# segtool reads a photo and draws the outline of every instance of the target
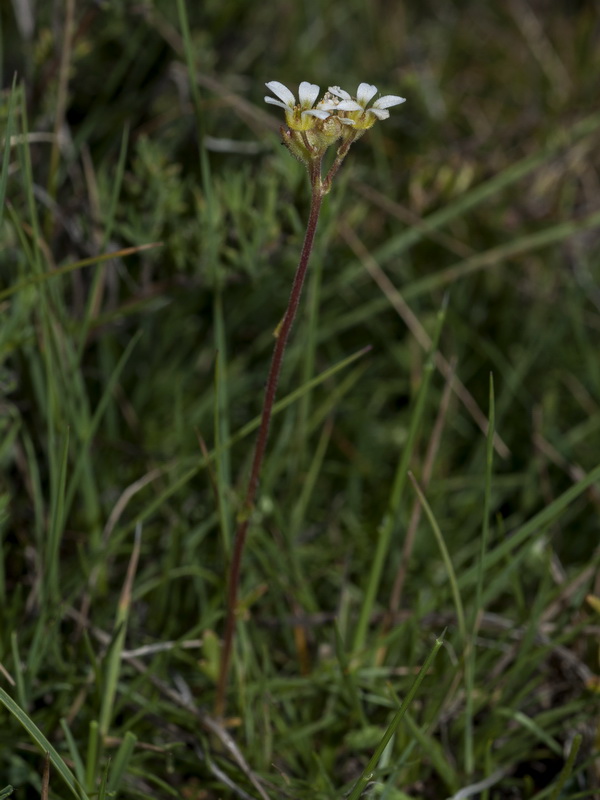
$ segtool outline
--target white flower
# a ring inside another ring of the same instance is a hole
[[[328,91],[317,105],[317,109],[322,109],[329,112],[340,109],[341,100],[329,91]],[[350,118],[342,116],[337,116],[336,119],[341,123],[351,126],[355,126],[355,121]]]
[[[294,95],[286,86],[277,81],[272,81],[265,84],[279,99],[275,99],[268,96],[264,97],[265,102],[278,106],[284,109],[288,126],[292,129],[302,131],[312,129],[316,123],[315,118],[325,120],[330,116],[330,112],[322,108],[312,108],[320,91],[319,86],[303,81],[299,87],[299,102],[297,103]]]
[[[329,87],[329,93],[339,99],[336,103],[331,102],[320,104],[326,110],[342,112],[346,112],[350,115],[346,118],[352,120],[356,128],[361,129],[371,127],[377,119],[382,121],[390,116],[388,108],[405,102],[405,98],[393,95],[386,95],[380,98],[367,108],[368,104],[377,92],[377,87],[366,83],[361,83],[357,90],[356,99],[352,98],[349,93],[337,86]]]

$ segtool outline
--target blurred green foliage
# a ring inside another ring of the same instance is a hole
[[[237,441],[205,469],[198,439],[224,443],[259,413],[274,330],[283,312],[302,241],[309,200],[307,176],[278,142],[279,115],[263,103],[264,82],[339,84],[352,93],[361,80],[408,99],[354,147],[324,207],[303,308],[288,353],[279,397],[304,386],[303,395],[276,417],[244,572],[240,632],[232,695],[233,733],[252,770],[269,778],[269,796],[337,797],[355,781],[396,707],[386,681],[402,696],[440,629],[449,624],[448,643],[411,714],[415,724],[400,729],[379,775],[385,797],[442,798],[498,768],[506,775],[488,798],[534,797],[552,782],[574,730],[584,730],[584,756],[568,798],[595,785],[593,699],[582,677],[599,666],[583,603],[585,592],[598,592],[598,489],[591,486],[537,527],[516,554],[508,551],[486,574],[490,615],[478,640],[474,700],[476,774],[466,768],[464,663],[446,571],[427,524],[421,523],[410,557],[399,623],[384,634],[379,627],[399,568],[415,497],[405,492],[367,644],[344,673],[334,647],[334,618],[348,651],[427,355],[365,265],[364,252],[371,254],[431,337],[445,293],[450,297],[440,350],[485,414],[491,371],[496,386],[496,427],[507,449],[495,458],[491,497],[491,549],[500,546],[597,467],[600,444],[599,294],[598,275],[600,14],[596,2],[431,0],[421,3],[360,2],[249,3],[227,0],[187,3],[195,72],[188,74],[178,4],[165,0],[75,3],[67,86],[60,80],[67,4],[13,2],[0,8],[2,85],[0,135],[14,109],[0,248],[0,291],[26,283],[12,295],[1,294],[0,369],[0,526],[0,664],[14,682],[15,698],[71,764],[76,761],[61,718],[84,755],[102,706],[107,642],[96,635],[113,627],[136,522],[143,521],[142,550],[129,621],[127,647],[203,637],[203,650],[178,647],[145,658],[147,674],[124,662],[104,755],[118,753],[131,732],[139,741],[119,790],[125,797],[233,797],[211,764],[252,794],[249,778],[189,711],[162,693],[156,681],[188,685],[198,706],[209,709],[214,693],[215,633],[221,633],[230,534],[247,471],[252,435]],[[486,469],[486,439],[456,395],[450,401],[426,494],[448,545],[469,616],[475,605],[474,581],[461,578],[478,563]],[[0,712],[0,784],[19,786],[20,797],[39,797],[41,756],[7,712]],[[436,371],[410,467],[420,480],[446,380]],[[43,279],[57,267],[152,242],[163,246]],[[370,353],[309,389],[308,381],[368,344]],[[56,192],[51,188],[52,147],[58,154]],[[57,125],[62,84],[67,101]]]

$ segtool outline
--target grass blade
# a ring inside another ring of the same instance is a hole
[[[85,785],[85,768],[77,744],[68,724],[67,720],[63,718],[60,722],[62,731],[63,731],[70,755],[73,762],[76,776],[81,785]]]
[[[52,489],[50,520],[48,535],[48,545],[44,558],[46,567],[44,571],[45,581],[44,591],[46,600],[53,602],[58,602],[60,597],[60,589],[59,556],[60,544],[63,533],[65,517],[65,491],[68,465],[69,443],[69,429],[67,428],[64,434],[60,456],[57,465],[58,478]]]
[[[25,279],[1,291],[0,292],[0,301],[1,301],[31,286],[42,284],[56,277],[67,274],[82,268],[117,258],[121,258],[151,249],[163,246],[160,241],[151,243],[129,247],[113,252],[87,258],[58,267],[48,272],[30,275]]]
[[[460,637],[464,648],[467,648],[467,635],[464,608],[458,586],[458,582],[452,561],[447,547],[445,541],[433,512],[426,498],[413,475],[410,471],[409,477],[431,526],[433,532],[449,579],[457,617],[457,623]]]
[[[123,740],[112,762],[110,772],[110,777],[108,781],[108,792],[111,793],[117,792],[127,768],[137,742],[137,738],[131,731],[127,731]]]
[[[8,177],[8,172],[10,160],[12,132],[14,128],[15,99],[17,83],[15,74],[9,96],[5,131],[3,143],[4,147],[0,177],[0,230],[2,226],[5,204],[6,189]]]
[[[353,646],[354,654],[363,648],[386,558],[388,554],[393,534],[397,526],[397,518],[408,472],[408,468],[419,431],[434,367],[434,357],[445,318],[445,304],[438,314],[436,329],[420,386],[414,404],[407,439],[399,459],[386,513],[380,524],[377,534],[377,544],[356,628]]]
[[[368,783],[372,778],[382,755],[387,745],[397,730],[416,694],[424,678],[434,661],[443,642],[444,632],[442,636],[438,638],[418,673],[400,707],[394,716],[380,742],[349,795],[347,800],[358,800]]]
[[[31,719],[11,697],[0,686],[0,701],[9,712],[14,716],[31,738],[39,747],[41,751],[48,753],[52,765],[77,800],[89,800],[86,793],[70,771],[60,755]]]
[[[600,465],[598,465],[581,480],[564,492],[556,499],[529,520],[487,554],[484,559],[484,570],[487,571],[500,562],[512,556],[513,560],[511,567],[517,567],[517,560],[512,552],[534,534],[538,533],[552,522],[563,512],[584,492],[600,480]],[[458,581],[460,589],[476,582],[480,568],[479,564],[464,571]],[[496,589],[496,582],[492,582],[484,594],[482,601],[484,606],[494,596]]]
[[[473,723],[473,703],[476,662],[476,652],[475,641],[479,625],[480,616],[483,612],[482,598],[484,573],[483,564],[488,545],[489,533],[489,520],[491,500],[492,476],[494,449],[495,419],[494,375],[490,374],[489,385],[489,408],[488,417],[489,421],[486,450],[486,462],[481,544],[476,585],[475,602],[471,620],[471,638],[465,656],[465,690],[466,694],[465,711],[465,771],[467,776],[471,776],[474,770]]]
[[[103,690],[102,705],[99,720],[99,732],[102,739],[107,735],[112,715],[121,663],[121,656],[124,645],[131,602],[132,590],[141,548],[141,526],[138,526],[125,580],[119,601],[115,622],[115,636],[107,656],[105,679]]]

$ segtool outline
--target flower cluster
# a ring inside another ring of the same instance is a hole
[[[265,102],[284,108],[288,130],[282,129],[283,140],[294,156],[307,164],[321,158],[326,148],[339,138],[347,147],[378,121],[389,118],[389,108],[405,102],[405,98],[393,95],[386,95],[369,104],[378,91],[375,86],[365,83],[359,84],[355,98],[338,86],[330,87],[322,99],[316,102],[320,91],[319,86],[306,82],[300,83],[298,103],[292,92],[280,82],[272,81],[265,84],[277,98],[265,96]]]
[[[330,99],[320,104],[321,108],[330,111],[335,111],[342,122],[353,126],[355,130],[365,130],[371,127],[378,120],[383,120],[389,117],[388,108],[405,102],[405,98],[393,95],[386,95],[378,99],[371,106],[367,105],[377,93],[377,87],[366,83],[361,83],[358,87],[355,100],[348,93],[339,87],[329,87],[328,95]]]

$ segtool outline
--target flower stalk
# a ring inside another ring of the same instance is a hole
[[[300,259],[293,282],[287,308],[283,318],[275,333],[276,339],[266,385],[260,425],[256,441],[249,481],[243,506],[238,518],[238,524],[235,536],[228,582],[227,611],[217,690],[217,698],[215,709],[217,716],[223,717],[225,709],[225,699],[237,613],[238,588],[240,579],[242,557],[253,507],[255,503],[268,437],[274,403],[285,351],[290,332],[297,314],[317,227],[323,194],[319,189],[313,186],[310,213]]]
[[[315,104],[320,90],[318,86],[306,82],[300,83],[298,104],[291,91],[281,83],[274,81],[265,84],[279,98],[265,97],[267,103],[279,106],[285,110],[287,126],[280,129],[282,140],[292,155],[307,166],[311,188],[311,204],[304,241],[285,313],[275,332],[275,343],[266,385],[260,424],[255,445],[249,480],[243,505],[239,514],[228,578],[226,619],[217,685],[215,712],[219,718],[225,715],[227,688],[237,616],[238,589],[240,581],[242,558],[250,522],[256,499],[268,438],[273,408],[288,339],[297,314],[317,228],[323,197],[330,191],[333,180],[353,143],[378,120],[389,117],[388,107],[405,101],[398,96],[385,96],[368,107],[368,103],[377,92],[376,87],[361,83],[355,99],[338,87],[331,87],[322,100]],[[328,146],[340,141],[336,156],[326,176],[322,178],[322,161]]]

